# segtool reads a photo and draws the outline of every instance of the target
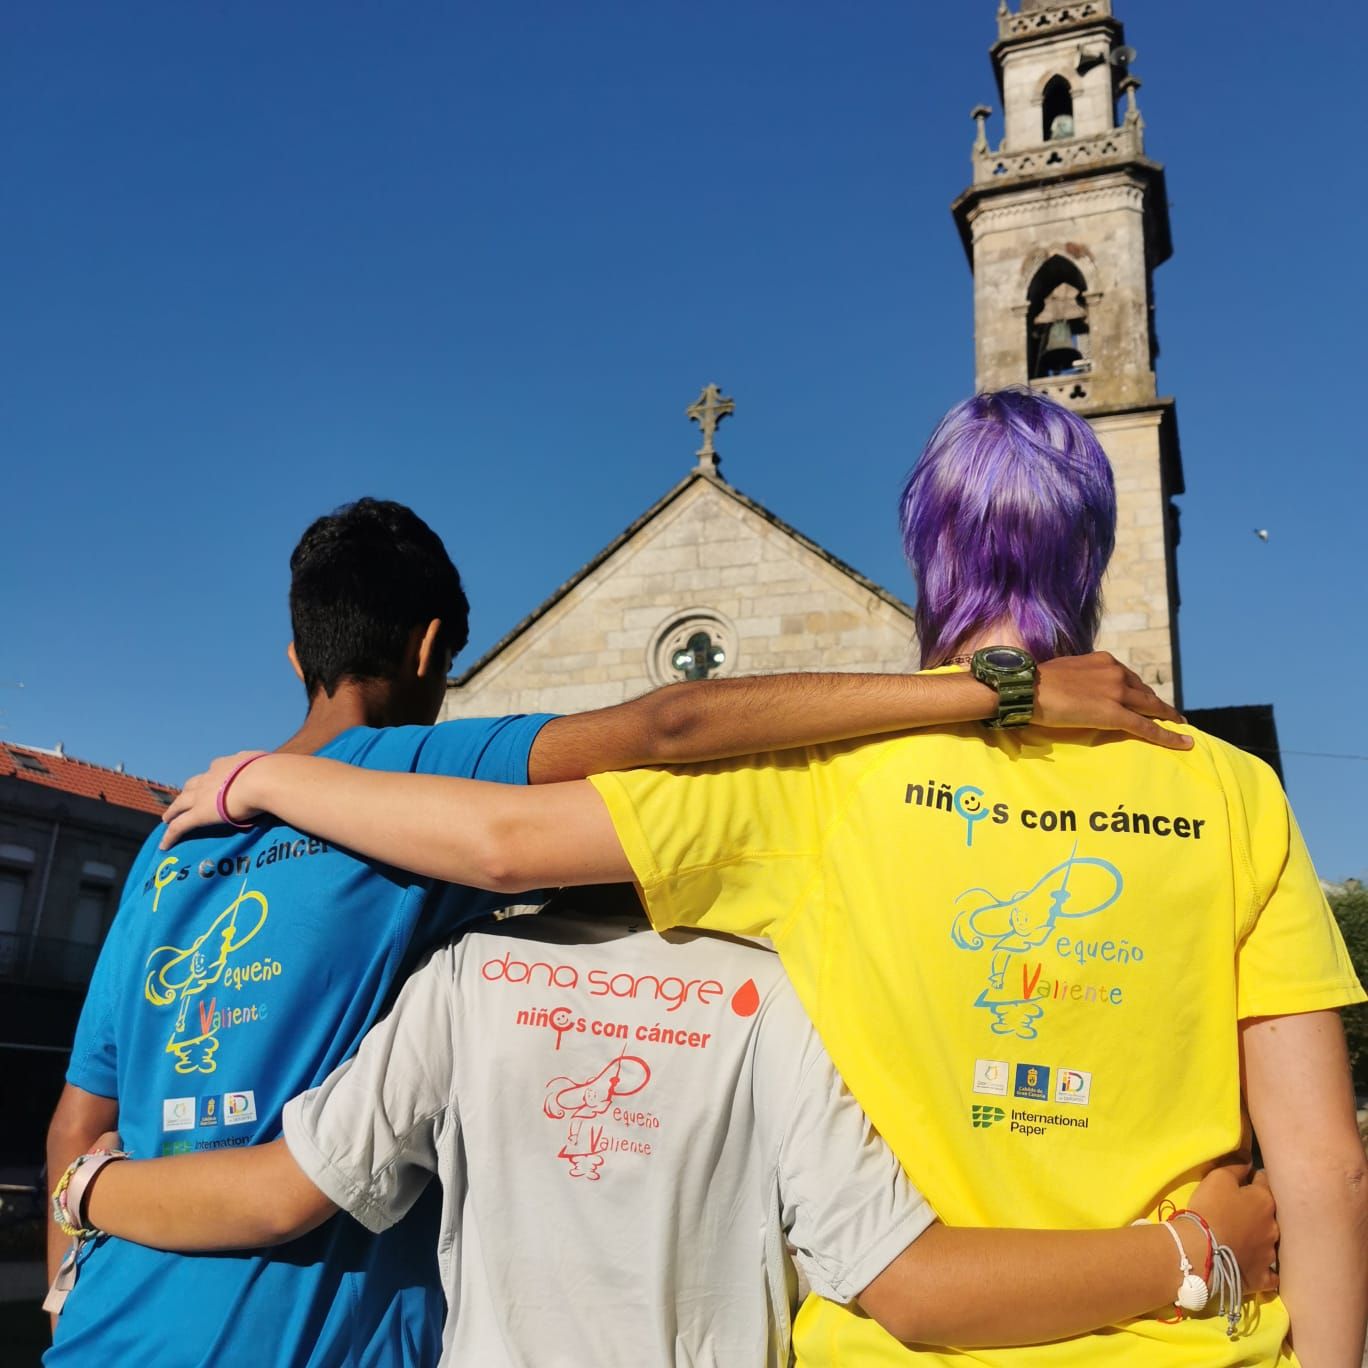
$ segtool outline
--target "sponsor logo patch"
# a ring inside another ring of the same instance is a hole
[[[976,1059],[975,1063],[972,1089],[974,1093],[1001,1096],[1006,1096],[1010,1067],[1007,1061]]]
[[[163,1099],[163,1118],[162,1127],[163,1131],[176,1131],[194,1129],[196,1117],[196,1099],[192,1097]]]
[[[983,1104],[972,1104],[971,1109],[971,1123],[974,1128],[988,1128],[996,1124],[1004,1119],[1005,1113],[1001,1107]]]
[[[1031,1064],[1016,1064],[1013,1092],[1014,1096],[1039,1101],[1049,1101],[1050,1067]]]
[[[1059,1068],[1057,1072],[1054,1102],[1078,1105],[1085,1105],[1089,1102],[1092,1077],[1090,1072]]]
[[[224,1124],[229,1126],[254,1122],[257,1118],[254,1091],[249,1090],[238,1092],[228,1092],[223,1095]]]

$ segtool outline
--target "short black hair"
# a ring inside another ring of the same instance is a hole
[[[406,640],[413,628],[440,618],[443,645],[455,656],[467,642],[469,606],[457,572],[440,539],[412,510],[396,502],[362,498],[314,521],[305,532],[291,555],[290,611],[295,649],[310,699],[321,687],[331,698],[341,680],[391,678],[401,662]]]

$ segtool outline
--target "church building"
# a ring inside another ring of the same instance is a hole
[[[723,480],[713,439],[717,425],[734,405],[712,384],[686,412],[699,423],[704,437],[693,469],[623,533],[449,686],[443,718],[534,711],[573,712],[622,702],[658,685],[677,680],[813,669],[903,672],[916,667],[912,609]]]
[[[971,182],[951,206],[974,280],[976,388],[1029,384],[1087,418],[1115,467],[1118,500],[1118,542],[1104,590],[1106,612],[1099,641],[1182,707],[1176,556],[1179,517],[1173,500],[1184,488],[1174,400],[1158,393],[1153,273],[1172,253],[1163,166],[1147,156],[1131,50],[1109,0],[1000,0],[991,59],[1003,109],[1002,142],[990,145],[987,106],[976,106]],[[789,670],[907,671],[918,663],[911,608],[733,487],[720,473],[713,436],[734,403],[711,384],[687,411],[703,431],[696,464],[672,489],[449,686],[443,717],[580,710],[613,704],[670,681]],[[1278,763],[1271,707],[1240,707],[1188,713],[1193,721]]]

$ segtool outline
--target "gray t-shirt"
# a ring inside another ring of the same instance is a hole
[[[317,1187],[374,1232],[398,1222],[434,1173],[444,1192],[439,1255],[448,1304],[442,1363],[497,1368],[583,1368],[587,1365],[747,1368],[786,1364],[796,1283],[786,1244],[813,1290],[844,1303],[859,1293],[935,1218],[837,1076],[771,951],[701,935],[634,933],[635,923],[542,917],[506,922],[498,934],[474,933],[437,951],[407,983],[390,1015],[370,1031],[355,1058],[285,1108],[284,1131],[292,1155]]]

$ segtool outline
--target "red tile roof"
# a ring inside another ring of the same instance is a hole
[[[56,751],[6,743],[0,744],[0,777],[12,777],[64,792],[159,816],[178,790],[173,787],[80,760]]]

